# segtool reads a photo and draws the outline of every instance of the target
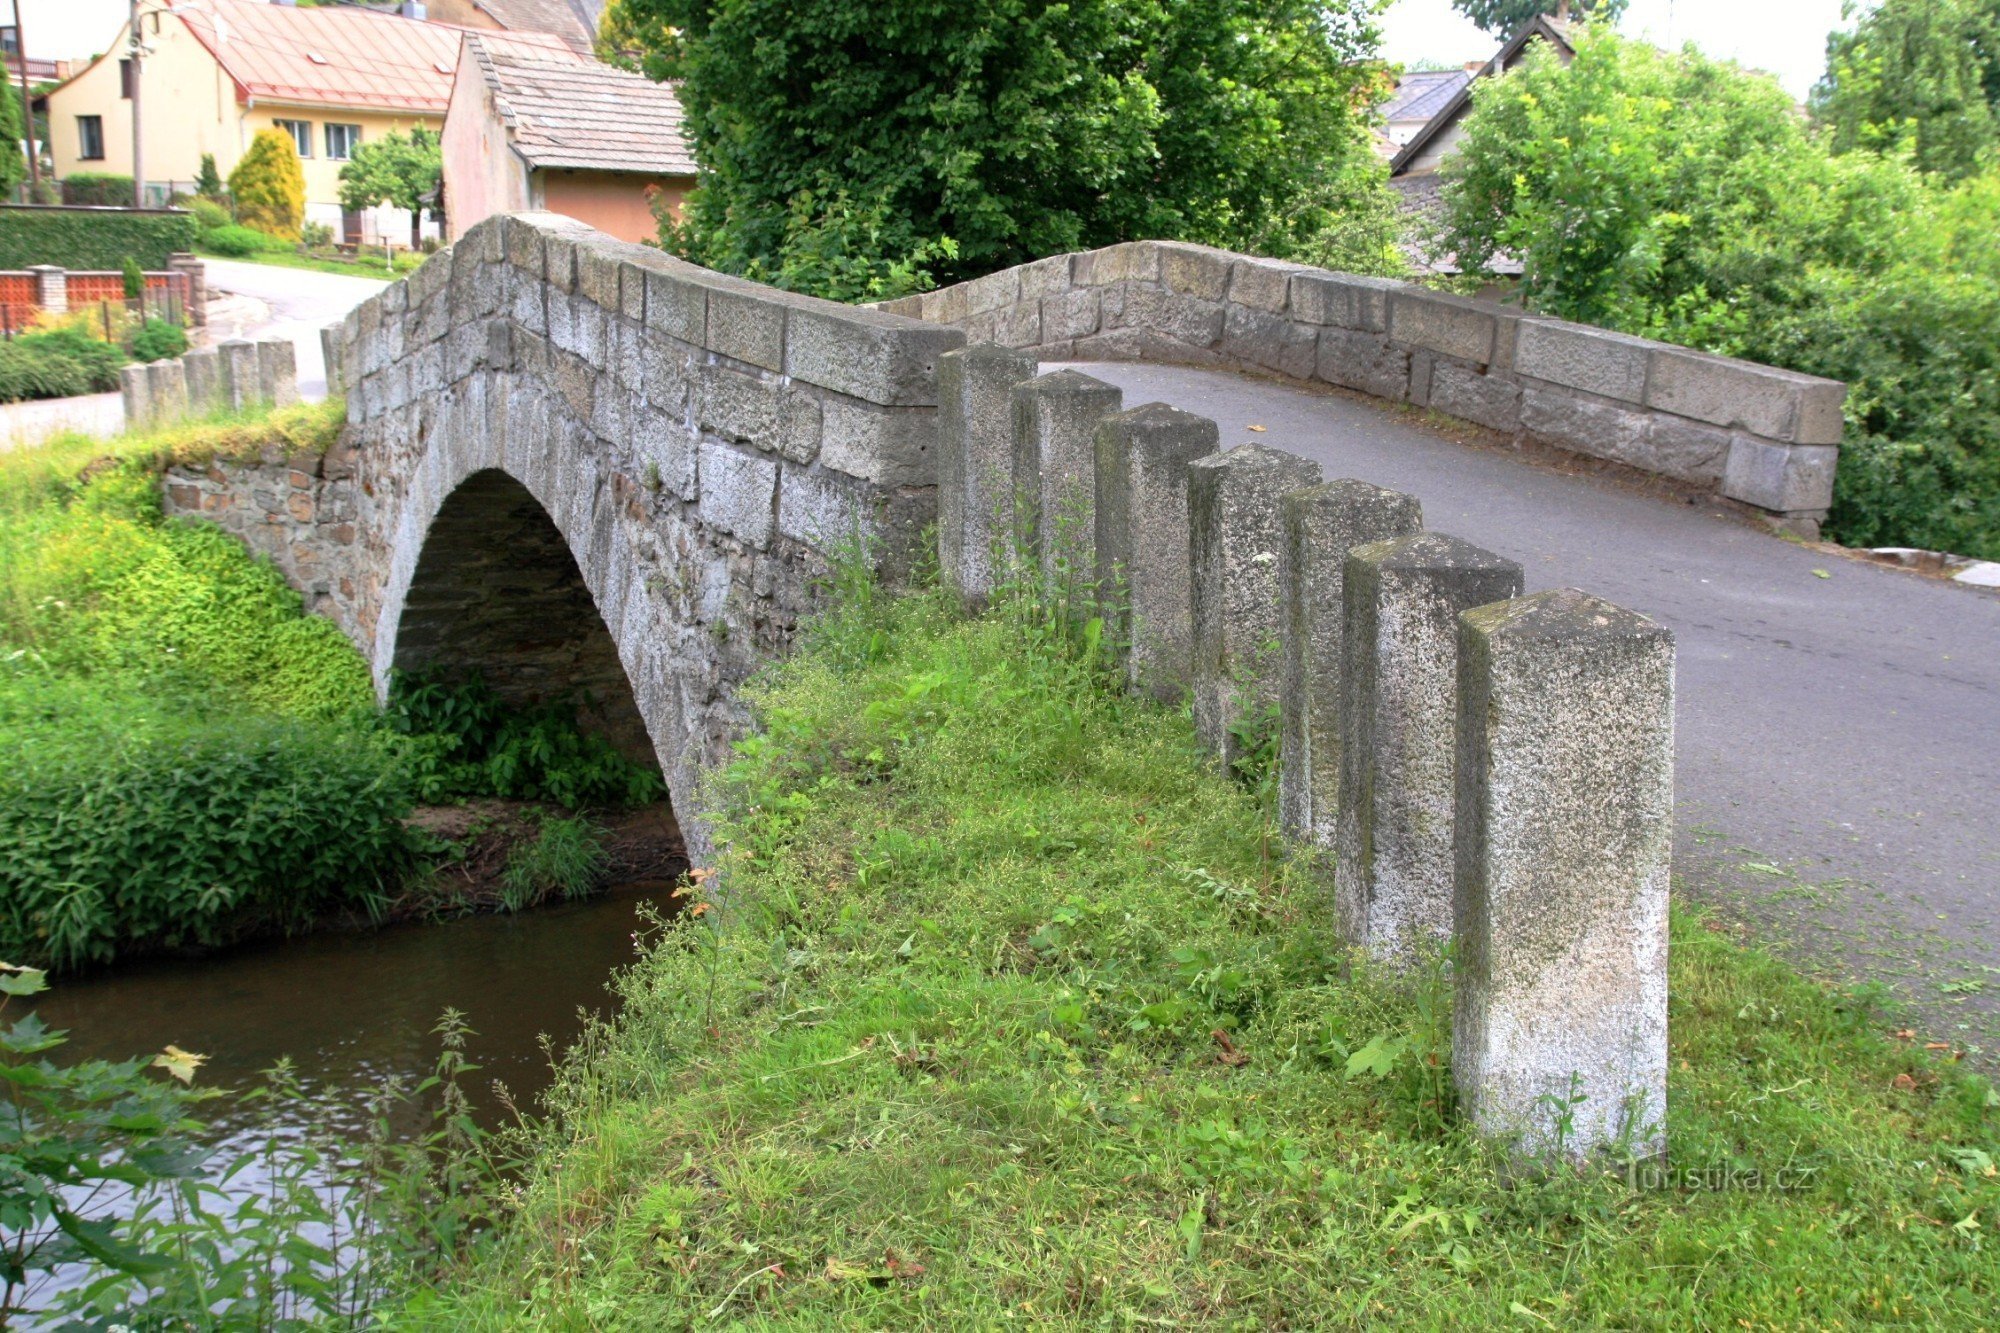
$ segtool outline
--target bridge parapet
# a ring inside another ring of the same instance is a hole
[[[1143,241],[1043,259],[944,289],[885,303],[887,310],[966,330],[969,338],[1037,352],[1041,360],[1139,360],[1245,369],[1324,383],[1437,411],[1512,437],[1606,461],[1740,502],[1788,530],[1813,537],[1831,502],[1846,386],[1834,381],[1534,315],[1500,302],[1462,298],[1402,282],[1350,275],[1176,242]]]

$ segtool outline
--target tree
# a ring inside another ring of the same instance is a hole
[[[1539,15],[1549,15],[1564,21],[1572,19],[1600,19],[1614,23],[1627,8],[1628,0],[1452,0],[1453,6],[1487,32],[1502,36],[1509,35]]]
[[[202,153],[195,183],[195,194],[202,199],[219,200],[223,192],[223,185],[212,153]]]
[[[28,121],[23,114],[20,89],[9,86],[4,96],[0,96],[0,142],[9,146],[9,151],[0,154],[0,193],[12,192],[28,175],[23,125]],[[0,68],[0,77],[4,77],[5,70]]]
[[[296,243],[304,215],[304,182],[302,166],[291,134],[276,127],[257,131],[248,150],[229,175],[229,186],[241,224]]]
[[[813,267],[792,262],[802,247],[842,257],[842,282],[886,293],[902,275],[953,280],[1041,256],[1143,236],[1283,248],[1312,222],[1296,216],[1300,199],[1369,155],[1363,114],[1382,89],[1370,0],[1073,0],[619,0],[605,27],[641,44],[640,64],[651,77],[676,79],[703,178],[669,244],[698,261],[739,273],[815,286]]]
[[[378,139],[366,141],[359,145],[339,173],[341,205],[354,212],[381,203],[408,210],[411,216],[411,249],[421,247],[421,223],[425,210],[434,206],[441,175],[441,148],[437,133],[418,126],[407,133],[392,131]]]
[[[1829,128],[1838,151],[1910,152],[1920,168],[1957,180],[1976,173],[2000,143],[2000,0],[1884,0],[1849,31],[1833,33],[1828,40],[1828,70],[1811,95],[1814,117]]]

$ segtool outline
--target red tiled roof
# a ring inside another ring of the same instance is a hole
[[[201,0],[173,8],[237,85],[240,96],[264,101],[443,115],[449,100],[462,29],[348,6],[297,7],[241,0]],[[537,40],[533,34],[511,34],[515,40]]]

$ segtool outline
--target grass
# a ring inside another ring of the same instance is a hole
[[[354,260],[350,260],[280,251],[268,251],[242,256],[225,255],[197,248],[205,258],[258,264],[388,281],[405,276],[416,269],[428,256],[418,252],[398,251],[392,264],[384,265],[378,252],[372,253],[364,249]]]
[[[1370,974],[1336,946],[1324,873],[1281,856],[1266,803],[1204,762],[1183,716],[1117,695],[1087,648],[1016,602],[968,623],[932,595],[851,599],[754,693],[761,725],[713,793],[724,854],[647,956],[619,980],[620,1017],[592,1029],[560,1068],[547,1123],[522,1131],[530,1159],[512,1222],[459,1273],[406,1301],[396,1323],[437,1328],[1404,1327],[1984,1327],[1999,1306],[2000,1097],[1948,1060],[1896,1039],[1868,996],[1831,993],[1683,910],[1673,917],[1669,1178],[1630,1169],[1524,1177],[1461,1128],[1450,1107],[1443,966],[1413,980]]]

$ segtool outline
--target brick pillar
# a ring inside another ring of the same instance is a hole
[[[42,310],[55,314],[67,313],[69,307],[67,293],[66,271],[62,267],[51,265],[32,265],[26,270],[34,275],[36,283],[36,303]]]
[[[1421,507],[1416,498],[1347,478],[1287,494],[1282,501],[1283,544],[1278,555],[1283,621],[1280,699],[1281,715],[1279,817],[1289,837],[1308,839],[1328,852],[1334,848],[1340,765],[1340,722],[1345,563],[1347,552],[1361,543],[1414,534],[1422,529]]]
[[[168,263],[169,270],[181,274],[187,322],[190,327],[206,327],[205,265],[199,257],[190,253],[178,252],[170,255]]]
[[[1191,679],[1192,643],[1191,545],[1188,503],[1189,465],[1215,451],[1220,433],[1214,421],[1154,402],[1108,417],[1099,425],[1095,439],[1095,490],[1094,519],[1097,579],[1108,600],[1122,581],[1123,603],[1107,601],[1119,621],[1112,629],[1127,644],[1126,675],[1128,686],[1168,702],[1184,697]]]
[[[1453,1071],[1460,1104],[1479,1132],[1514,1140],[1529,1154],[1580,1159],[1604,1149],[1656,1155],[1664,1145],[1667,1038],[1667,917],[1673,805],[1673,638],[1669,631],[1638,615],[1575,590],[1561,590],[1471,610],[1460,618],[1454,926],[1456,945]]]
[[[939,562],[945,582],[958,590],[969,606],[982,605],[991,594],[996,577],[995,556],[1000,554],[1003,564],[1013,564],[1015,478],[1012,430],[1012,392],[1016,386],[1036,378],[1037,364],[1034,355],[986,343],[945,352],[938,360],[939,416]]]
[[[1427,533],[1356,546],[1346,557],[1335,906],[1344,939],[1381,959],[1415,963],[1442,946],[1451,933],[1454,872],[1454,783],[1459,615],[1473,608],[1515,597],[1522,591],[1522,567],[1452,536]]]
[[[1194,722],[1203,747],[1230,763],[1239,750],[1230,728],[1242,711],[1262,711],[1276,700],[1280,664],[1278,646],[1282,630],[1277,565],[1282,536],[1280,500],[1286,493],[1315,485],[1322,479],[1319,464],[1260,445],[1244,445],[1194,461],[1190,466],[1189,508],[1191,541]]]
[[[1120,410],[1123,391],[1078,371],[1062,370],[1040,376],[1013,389],[1013,472],[1017,481],[1016,524],[1023,553],[1034,552],[1045,585],[1057,589],[1059,571],[1074,581],[1094,578],[1095,431],[1102,419]]]

